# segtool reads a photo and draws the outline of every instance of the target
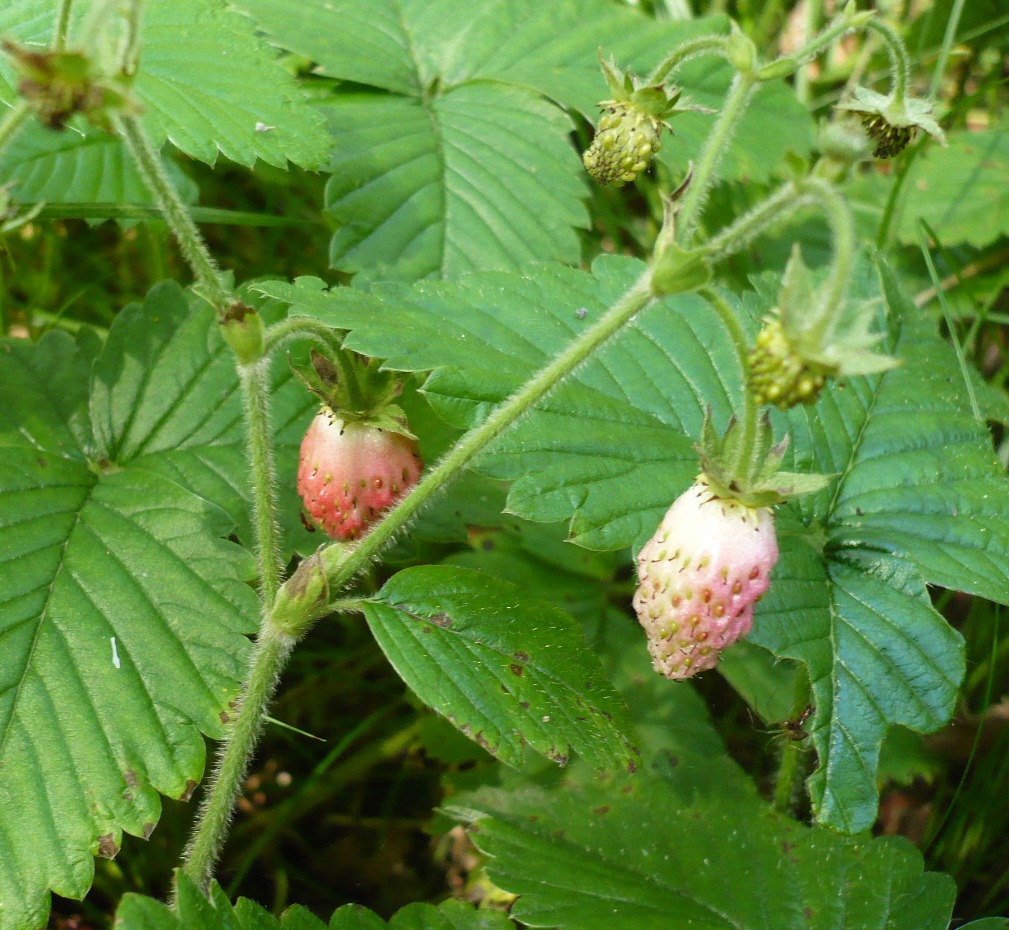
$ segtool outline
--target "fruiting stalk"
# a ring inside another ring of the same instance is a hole
[[[758,404],[751,391],[743,391],[743,410],[740,423],[741,431],[737,454],[734,464],[734,472],[745,476],[749,481],[755,473],[754,452],[757,436]],[[728,332],[741,367],[743,384],[749,383],[749,341],[736,315],[722,296],[713,290],[705,289],[699,293],[716,312]]]
[[[160,209],[196,279],[199,288],[214,308],[220,320],[233,300],[223,284],[217,266],[189,212],[169,178],[137,116],[113,115],[114,125],[124,141],[141,176]]]
[[[663,83],[672,73],[688,60],[706,54],[725,56],[728,37],[716,35],[698,37],[683,43],[675,49],[652,70],[645,82],[646,85],[654,85]]]
[[[911,62],[903,42],[892,27],[880,19],[873,18],[866,21],[865,28],[878,34],[882,39],[886,47],[891,67],[891,80],[890,95],[896,104],[903,105],[907,95],[907,88],[911,71]]]
[[[757,81],[753,74],[736,73],[720,114],[704,145],[690,184],[683,196],[677,215],[677,243],[686,247],[694,237],[698,220],[711,187],[716,178],[714,173],[743,114]]]
[[[280,675],[297,640],[265,623],[261,628],[251,656],[249,671],[239,702],[237,714],[219,751],[217,765],[209,780],[190,840],[184,853],[182,871],[206,892],[213,870],[222,850],[236,801],[263,724],[264,712],[274,694]]]
[[[807,192],[801,192],[795,181],[788,181],[752,209],[710,239],[706,244],[712,262],[722,261],[746,248],[767,229],[808,204],[812,196]]]
[[[856,251],[856,239],[854,221],[850,208],[834,186],[821,178],[808,177],[799,182],[799,188],[821,207],[831,228],[832,242],[832,255],[829,275],[824,287],[824,302],[819,328],[811,328],[811,333],[823,334],[824,342],[828,339],[840,317],[840,313],[848,290]]]
[[[278,528],[276,519],[275,468],[269,421],[269,400],[268,357],[264,357],[251,364],[237,365],[246,424],[248,457],[251,481],[253,526],[258,564],[260,603],[264,615],[272,604],[280,584],[281,558]]]
[[[650,273],[646,272],[600,320],[569,345],[516,392],[500,404],[482,423],[470,430],[388,515],[363,536],[349,556],[340,546],[330,546],[319,553],[332,592],[337,592],[358,572],[367,565],[438,492],[496,438],[525,414],[554,387],[653,301],[650,289]],[[297,573],[282,586],[279,597],[283,597],[285,588],[296,581]]]

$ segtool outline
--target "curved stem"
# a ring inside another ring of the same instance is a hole
[[[646,85],[660,84],[679,67],[689,59],[707,54],[720,55],[725,58],[728,40],[727,36],[712,35],[698,37],[683,43],[675,49],[653,69],[645,81]]]
[[[749,381],[749,341],[736,315],[722,296],[713,290],[705,288],[699,292],[700,296],[708,302],[716,312],[726,329],[736,351],[742,372],[742,381],[745,387]],[[756,399],[751,391],[743,389],[743,410],[739,443],[733,469],[734,474],[741,474],[745,466],[752,461],[757,435],[758,407]]]
[[[798,50],[786,56],[781,57],[758,69],[758,75],[761,80],[786,76],[796,70],[799,66],[815,57],[828,48],[832,43],[845,34],[855,29],[863,27],[873,14],[868,13],[856,14],[851,18],[843,12],[837,16],[819,33]]]
[[[810,203],[812,198],[807,194],[800,192],[795,182],[789,180],[764,200],[713,237],[706,244],[712,261],[723,260],[741,251],[748,246],[761,234],[773,225]]]
[[[693,239],[697,223],[708,193],[715,179],[714,172],[746,107],[749,97],[756,85],[756,78],[751,74],[737,73],[733,81],[719,117],[707,139],[693,174],[692,180],[681,201],[676,219],[678,243],[685,246]]]
[[[296,642],[294,638],[267,625],[263,626],[254,647],[248,677],[240,700],[237,715],[220,750],[217,767],[211,778],[189,843],[184,853],[182,870],[205,891],[209,885],[214,867],[222,850],[235,803],[263,724],[264,712],[275,690],[279,676]]]
[[[885,44],[891,64],[891,82],[890,95],[895,102],[903,102],[906,98],[911,69],[911,62],[903,42],[892,26],[877,18],[873,18],[866,21],[865,28],[878,34]]]
[[[849,206],[834,186],[825,180],[814,177],[808,177],[799,183],[800,190],[805,189],[823,210],[831,227],[833,251],[829,276],[824,286],[824,305],[822,331],[828,335],[838,320],[839,314],[847,293],[856,251],[856,238],[854,220]]]
[[[275,468],[269,424],[269,401],[268,360],[261,359],[251,364],[238,366],[245,418],[252,494],[253,525],[258,562],[261,606],[265,612],[273,602],[280,584],[281,558],[279,532],[276,519]]]
[[[264,356],[268,357],[285,342],[301,337],[311,338],[327,348],[331,349],[339,347],[339,342],[334,336],[334,332],[332,328],[311,317],[290,317],[269,327],[264,334]]]
[[[114,116],[114,123],[152,196],[159,207],[197,281],[200,289],[214,307],[220,320],[233,300],[221,280],[220,273],[184,203],[169,179],[159,155],[153,148],[138,118],[134,116]]]

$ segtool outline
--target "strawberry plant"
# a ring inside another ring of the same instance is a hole
[[[0,231],[5,243],[0,388],[0,929],[259,927],[859,928],[1005,927],[1009,880],[997,870],[1000,815],[977,803],[937,748],[955,716],[974,721],[972,760],[1006,674],[998,605],[1009,604],[1002,295],[1002,88],[990,78],[1007,33],[996,11],[949,1],[903,25],[876,9],[802,2],[782,21],[783,4],[627,4],[613,0],[375,0],[9,0],[0,11]],[[129,274],[100,276],[95,259],[58,274],[78,242],[100,243]],[[894,805],[912,807],[910,786],[929,786],[925,831],[895,823]],[[390,837],[431,837],[421,866]],[[979,800],[1005,789],[998,761],[986,766]],[[380,837],[370,858],[349,837],[373,828]]]

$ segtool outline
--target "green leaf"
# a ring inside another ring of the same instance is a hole
[[[947,147],[928,146],[910,167],[899,209],[898,238],[905,243],[916,245],[920,242],[920,220],[924,220],[936,233],[945,246],[965,242],[977,247],[985,247],[1009,233],[1009,195],[1005,181],[1009,168],[1009,140],[1002,128],[949,134]],[[884,180],[867,179],[855,190],[864,197],[873,197],[877,205],[885,200]]]
[[[509,930],[513,925],[503,913],[479,909],[460,901],[449,900],[436,907],[429,904],[410,904],[398,911],[387,923],[372,911],[358,905],[348,904],[335,911],[329,924],[325,924],[305,908],[297,905],[287,908],[279,918],[248,898],[240,898],[233,907],[217,882],[211,884],[209,900],[202,895],[192,880],[183,874],[177,874],[178,900],[174,909],[152,898],[132,893],[124,895],[116,914],[116,930],[250,930],[324,930],[327,926],[333,930],[491,930]]]
[[[923,872],[921,855],[904,839],[851,840],[821,828],[810,829],[740,798],[728,807],[709,792],[691,801],[678,797],[667,782],[643,773],[627,785],[565,785],[508,792],[488,788],[453,801],[449,812],[472,823],[472,838],[489,857],[489,878],[505,891],[520,895],[511,915],[524,924],[568,930],[667,930],[672,926],[704,930],[740,930],[883,927],[899,930],[946,930],[956,891],[949,876]]]
[[[473,83],[428,100],[371,94],[345,94],[325,108],[336,143],[325,207],[339,226],[330,246],[330,263],[339,270],[400,278],[449,276],[484,267],[516,268],[535,258],[576,262],[580,250],[573,227],[584,225],[587,217],[580,201],[585,192],[580,164],[566,139],[572,124],[562,112],[525,89]]]
[[[118,318],[101,353],[87,335],[76,345],[65,335],[51,334],[38,345],[10,340],[0,348],[0,637],[0,766],[6,774],[0,807],[0,927],[24,929],[45,923],[49,889],[73,898],[84,895],[93,877],[92,853],[114,856],[125,832],[147,837],[160,817],[160,794],[187,798],[203,773],[205,748],[201,732],[219,738],[244,667],[257,610],[255,594],[246,582],[252,569],[249,554],[224,539],[232,527],[219,507],[143,467],[139,452],[185,394],[184,378],[164,377],[152,345],[163,336],[156,318],[144,329],[139,308]],[[147,392],[139,360],[145,359],[161,377]]]
[[[816,816],[820,821],[852,834],[871,827],[877,811],[877,774],[881,744],[890,726],[902,724],[920,733],[937,731],[950,717],[964,671],[964,641],[931,606],[926,589],[913,565],[878,551],[845,549],[825,563],[799,534],[781,536],[782,556],[750,640],[771,650],[777,656],[801,660],[811,681],[815,715],[805,726],[820,761],[808,784]]]
[[[811,456],[816,470],[841,476],[833,489],[797,502],[807,522],[822,522],[833,549],[857,548],[876,549],[913,559],[925,582],[977,594],[1001,603],[1009,603],[1009,526],[1003,517],[1009,504],[1004,471],[993,451],[991,437],[985,425],[974,418],[964,373],[952,347],[936,334],[934,323],[920,313],[887,266],[879,263],[878,276],[867,266],[858,285],[865,295],[881,295],[892,332],[886,352],[901,359],[901,366],[874,379],[851,379],[844,388],[831,390],[814,409],[794,410],[789,421],[797,460]]]
[[[283,168],[290,161],[307,168],[317,168],[324,160],[330,144],[321,116],[310,106],[292,76],[277,62],[275,53],[257,37],[254,23],[219,0],[152,0],[144,5],[141,65],[132,88],[143,108],[142,122],[157,148],[167,139],[187,155],[212,164],[219,154],[249,167],[258,159]],[[26,44],[49,44],[56,5],[52,0],[10,0],[0,11],[0,33]],[[0,61],[0,72],[11,85],[9,63]]]
[[[23,128],[0,153],[0,176],[16,185],[13,193],[18,201],[32,203],[43,201],[52,204],[148,204],[154,201],[119,140],[106,134],[96,131],[84,136],[72,131],[57,132],[32,123]],[[197,186],[170,160],[165,160],[165,166],[184,200],[192,204],[197,198]]]
[[[182,873],[176,873],[177,900],[174,908],[150,897],[131,893],[124,895],[117,910],[115,927],[119,930],[218,930],[325,930],[326,925],[304,908],[296,905],[289,908],[278,918],[248,898],[242,898],[233,906],[217,883],[213,882],[209,891],[209,898],[204,896],[190,878]]]
[[[370,627],[390,661],[417,696],[494,755],[511,765],[522,762],[524,744],[558,763],[566,764],[572,750],[596,768],[636,768],[638,751],[631,741],[631,724],[623,706],[570,616],[547,603],[527,597],[519,587],[480,572],[446,566],[425,566],[405,570],[392,578],[363,608]]]

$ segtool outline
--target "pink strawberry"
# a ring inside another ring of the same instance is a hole
[[[655,534],[638,554],[639,585],[633,599],[636,613],[648,636],[648,646],[655,670],[671,679],[685,679],[715,666],[721,652],[751,630],[754,605],[768,588],[770,573],[779,556],[771,508],[750,507],[732,499],[716,497],[703,474],[670,507]]]
[[[329,406],[324,406],[310,425],[302,443],[297,481],[298,489],[309,516],[332,539],[354,540],[399,497],[417,482],[423,466],[414,439],[360,420],[342,420]]]

